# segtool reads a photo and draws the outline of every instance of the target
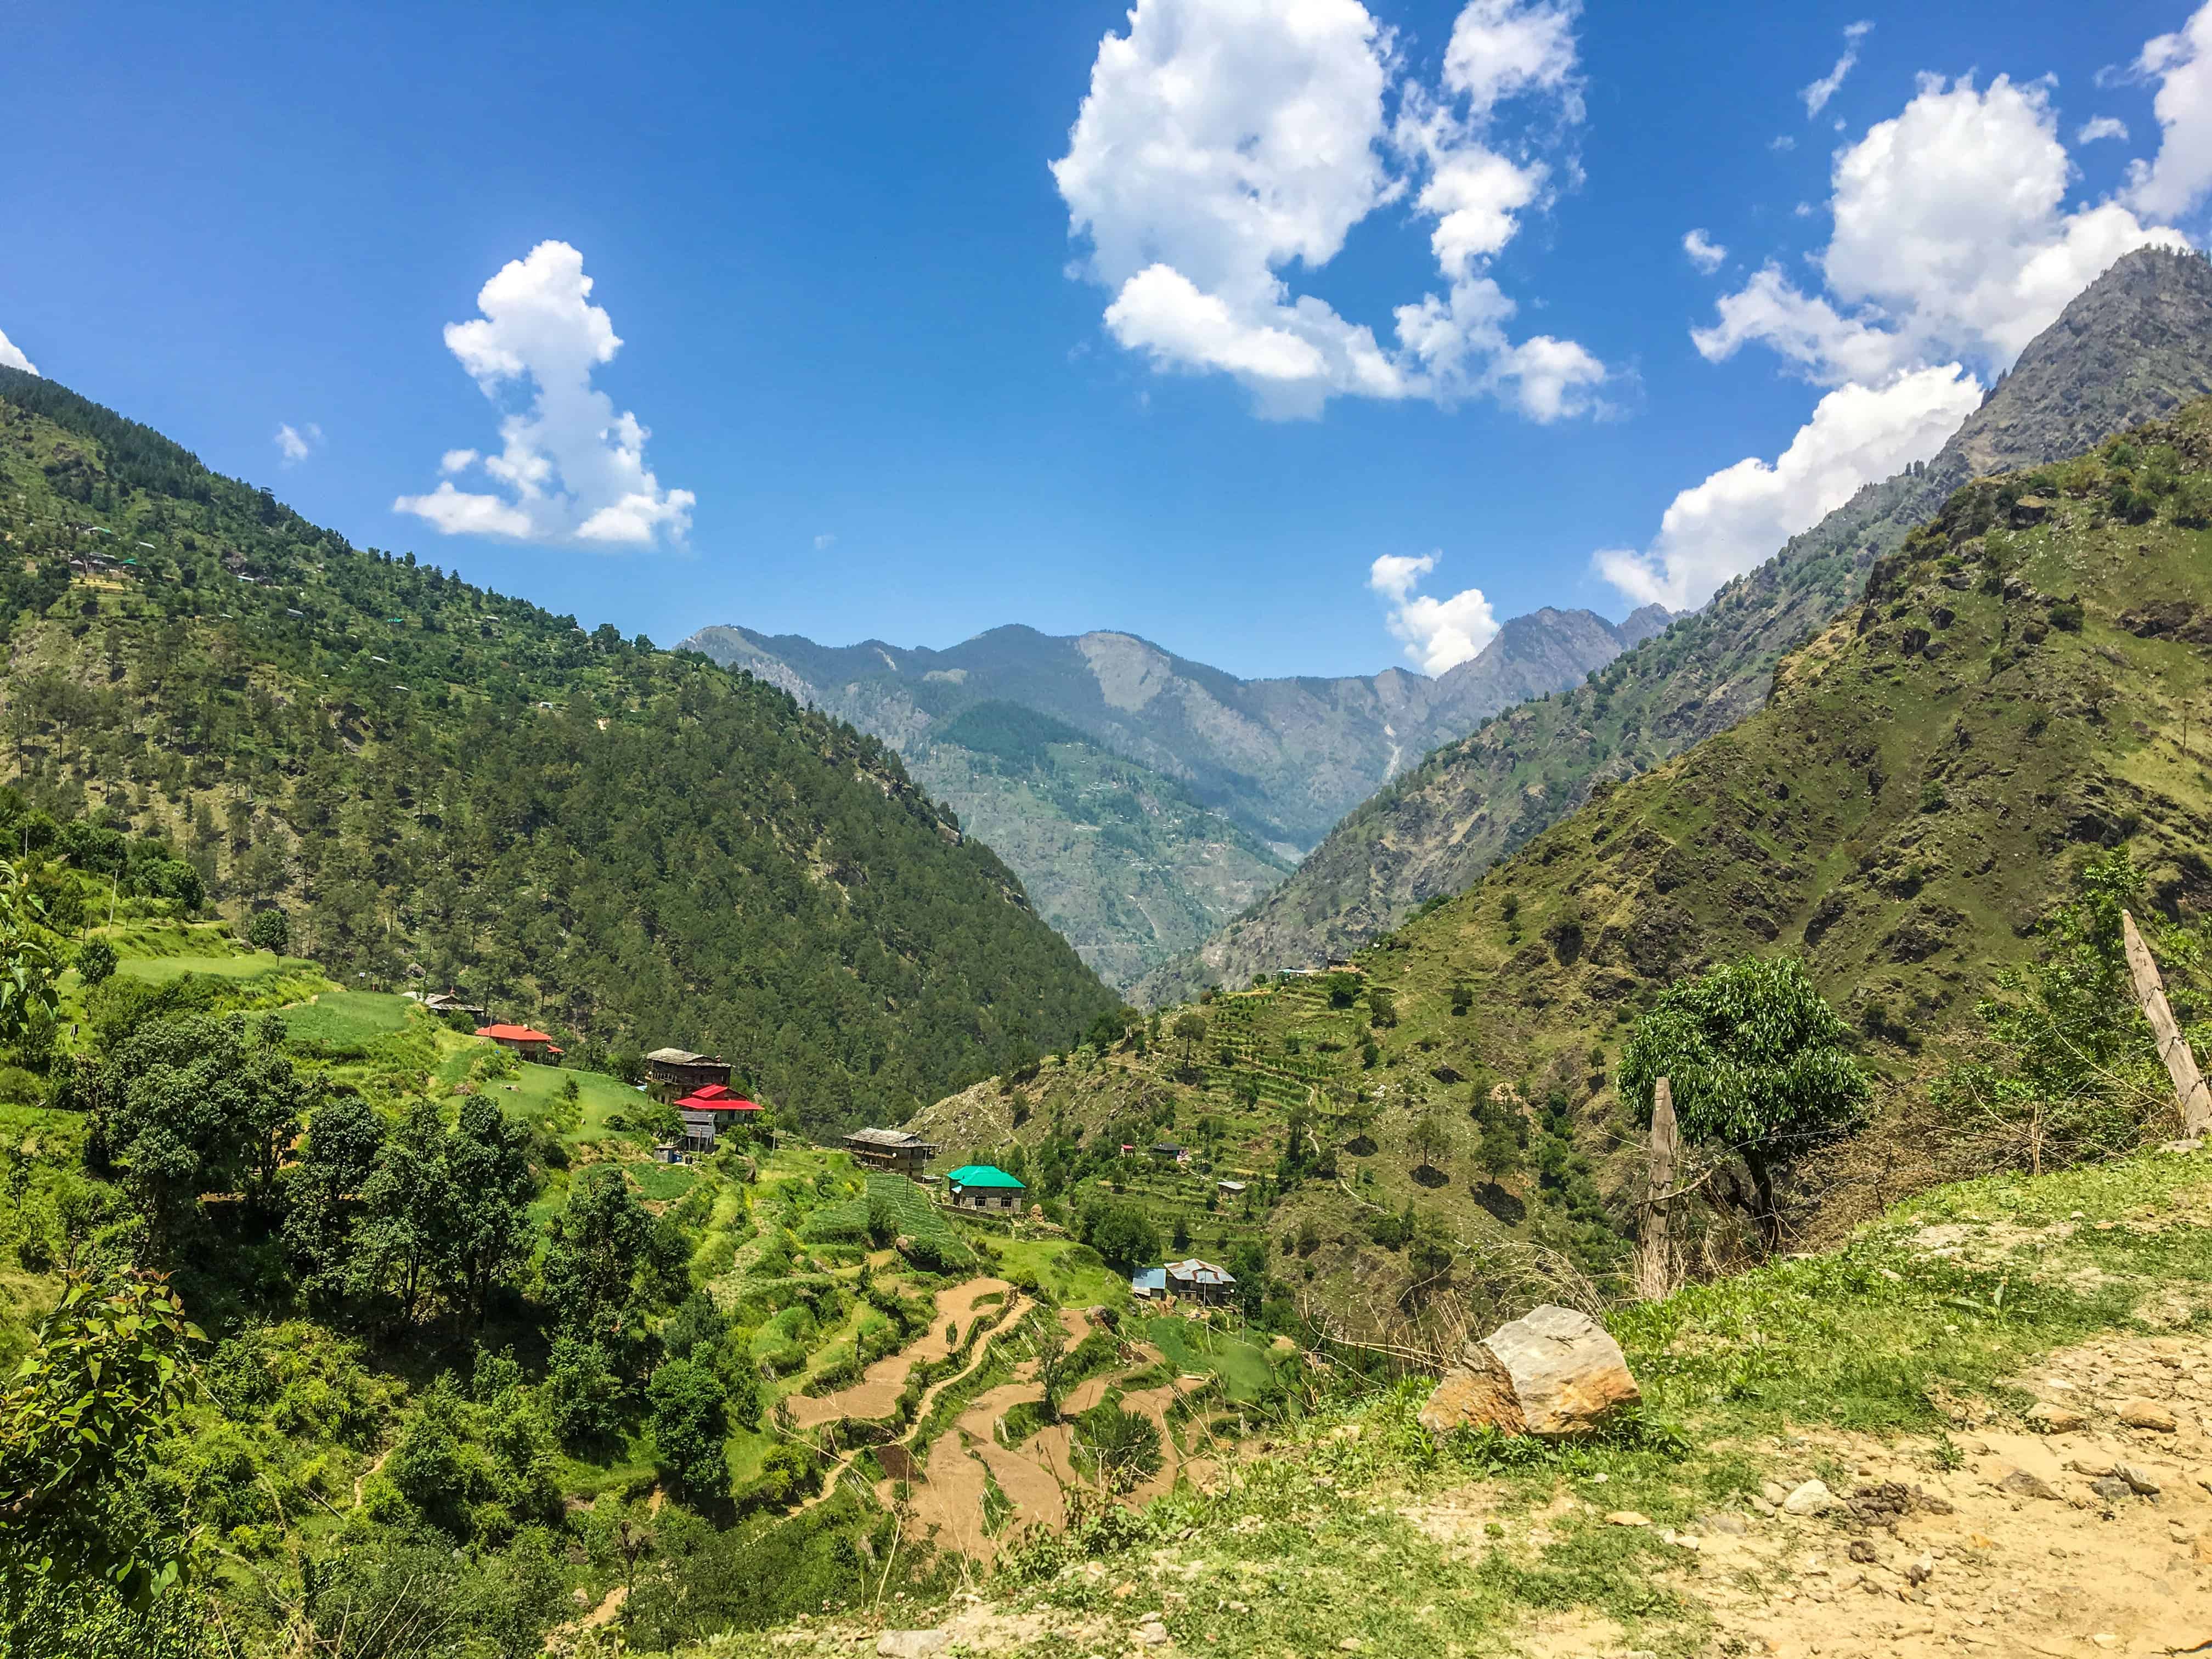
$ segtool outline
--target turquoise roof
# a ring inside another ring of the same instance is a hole
[[[951,1185],[995,1188],[1025,1189],[1022,1181],[994,1166],[970,1164],[952,1171],[946,1178]]]

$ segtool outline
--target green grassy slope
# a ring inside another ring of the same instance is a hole
[[[1037,1544],[975,1594],[837,1609],[798,1625],[672,1650],[678,1658],[865,1650],[879,1629],[940,1629],[981,1649],[994,1631],[1019,1631],[1021,1653],[1051,1659],[1119,1650],[1155,1620],[1174,1650],[1255,1659],[1346,1651],[1440,1658],[1484,1654],[1936,1652],[2016,1647],[2022,1634],[2120,1651],[2157,1652],[2201,1609],[2208,1505],[2185,1469],[2203,1446],[2202,1336],[2212,1313],[2212,1170],[2203,1159],[2153,1155],[2090,1170],[1949,1186],[1896,1207],[1832,1252],[1791,1260],[1608,1316],[1644,1397],[1640,1419],[1616,1433],[1557,1446],[1477,1435],[1432,1437],[1415,1420],[1430,1379],[1380,1388],[1314,1367],[1300,1419],[1237,1462],[1235,1475]],[[1869,1508],[1807,1518],[1777,1514],[1761,1489],[1787,1492],[1811,1478]],[[2112,1414],[2124,1395],[2156,1389],[2175,1413],[2180,1433],[2122,1430]],[[2154,1471],[2156,1497],[2096,1495],[2081,1470],[2120,1461]],[[2042,1435],[2027,1413],[2039,1395],[2090,1413],[2091,1431]],[[1998,1484],[2016,1468],[2043,1471],[2058,1502],[2019,1498]],[[1871,1508],[1899,1486],[1923,1495],[1904,1516]]]
[[[502,1015],[550,1025],[599,1051],[672,1042],[730,1054],[750,1085],[824,1123],[874,1118],[1073,1035],[1112,1001],[988,848],[957,833],[884,747],[756,680],[489,593],[406,558],[357,550],[243,484],[215,477],[170,441],[34,377],[0,369],[0,611],[11,654],[0,698],[0,766],[59,817],[99,816],[175,842],[227,915],[274,903],[293,913],[295,940],[347,982],[399,983],[411,964],[432,984],[461,983]]]

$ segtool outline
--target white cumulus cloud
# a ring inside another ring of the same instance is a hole
[[[1754,343],[1770,348],[1789,369],[1829,390],[1779,456],[1740,459],[1676,495],[1645,549],[1601,550],[1592,561],[1599,573],[1633,599],[1682,607],[1758,564],[1860,488],[1932,453],[1978,404],[1983,389],[2086,286],[2123,255],[2146,245],[2187,246],[2181,234],[2156,222],[2148,203],[2194,198],[2198,188],[2139,166],[2124,198],[2067,207],[2077,173],[2060,137],[2048,83],[1928,76],[1900,112],[1836,153],[1830,185],[1831,238],[1808,262],[1816,280],[1808,285],[1778,262],[1767,262],[1717,301],[1715,321],[1692,335],[1699,353],[1717,362]],[[2166,73],[2163,100],[2195,48],[2166,36],[2144,49],[2144,71]],[[2162,103],[2163,163],[2193,128],[2184,99]]]
[[[40,373],[25,354],[9,339],[4,331],[0,331],[0,365],[35,375]]]
[[[1692,228],[1682,238],[1682,246],[1686,255],[1699,270],[1710,274],[1718,270],[1727,258],[1728,248],[1711,240],[1702,228]]]
[[[2146,244],[2186,245],[2179,233],[2148,225],[2117,201],[2067,210],[2063,201],[2074,173],[2044,85],[1996,78],[1988,88],[1926,76],[1901,114],[1875,125],[1860,142],[1838,153],[1832,178],[1832,237],[1814,261],[1827,291],[1808,295],[1772,263],[1720,302],[1718,321],[1692,336],[1699,352],[1717,362],[1753,342],[1766,343],[1820,384],[1872,383],[1899,370],[1956,357],[1984,369],[2002,369],[2081,289],[2122,255]]]
[[[1809,118],[1818,115],[1835,94],[1858,60],[1859,42],[1874,27],[1870,21],[1858,21],[1844,27],[1845,46],[1829,74],[1804,87],[1800,94]]]
[[[323,434],[319,425],[310,422],[299,428],[288,422],[280,424],[272,440],[279,451],[282,464],[287,466],[298,464],[323,446]]]
[[[2075,140],[2077,143],[2085,144],[2111,138],[2126,141],[2130,134],[2124,122],[2115,117],[2098,116],[2082,124],[2076,131]]]
[[[445,344],[495,404],[526,396],[526,405],[507,410],[500,424],[502,448],[495,454],[459,448],[445,452],[440,465],[448,476],[429,495],[400,497],[394,509],[422,517],[441,532],[609,547],[641,547],[685,537],[696,497],[688,490],[663,489],[644,459],[647,429],[591,384],[596,368],[611,361],[622,344],[606,310],[589,302],[592,284],[578,249],[549,240],[495,273],[477,295],[480,317],[446,326]],[[494,489],[473,492],[458,489],[450,477],[480,466]]]
[[[1954,363],[1902,373],[1880,389],[1852,384],[1829,392],[1775,462],[1747,457],[1677,495],[1662,516],[1658,536],[1646,550],[1601,550],[1595,561],[1599,574],[1638,603],[1658,602],[1675,610],[1702,601],[1728,580],[1765,562],[1787,540],[1847,501],[1861,486],[1934,453],[1981,400],[1981,386]]]
[[[812,544],[815,550],[818,552],[827,551],[835,545],[837,538],[833,532],[821,532],[812,538]]]
[[[1428,675],[1438,675],[1477,655],[1498,631],[1499,625],[1491,604],[1480,589],[1468,588],[1442,600],[1414,592],[1422,579],[1433,572],[1441,556],[1435,553],[1417,556],[1383,555],[1371,563],[1369,586],[1389,604],[1387,623],[1392,634],[1405,643],[1407,656]]]
[[[1133,0],[1126,32],[1103,38],[1066,155],[1052,164],[1074,235],[1088,244],[1075,271],[1109,292],[1103,320],[1109,337],[1163,372],[1224,373],[1247,388],[1262,416],[1311,418],[1335,395],[1439,402],[1491,394],[1541,422],[1593,410],[1606,368],[1586,347],[1545,335],[1514,341],[1506,326],[1517,307],[1488,273],[1489,264],[1553,196],[1555,172],[1541,154],[1583,118],[1571,0],[1473,0],[1458,14],[1435,86],[1407,75],[1391,33],[1357,0]],[[1288,267],[1316,272],[1337,257],[1353,228],[1393,203],[1426,222],[1442,289],[1393,308],[1391,338],[1290,286]]]
[[[2160,147],[2153,161],[2135,162],[2126,198],[2142,212],[2166,218],[2178,217],[2197,206],[2212,185],[2212,3],[2193,13],[2181,30],[2148,41],[2133,67],[2137,76],[2159,82],[2153,109],[2160,126]]]

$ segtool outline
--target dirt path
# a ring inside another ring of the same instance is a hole
[[[2200,1336],[2100,1340],[2048,1358],[2014,1382],[2046,1404],[2045,1422],[2080,1425],[2039,1433],[1965,1415],[1948,1432],[1964,1463],[1943,1470],[1937,1441],[1921,1436],[1894,1440],[1810,1427],[1790,1447],[1796,1466],[1748,1510],[1706,1517],[1675,1540],[1685,1563],[1668,1587],[1711,1613],[1711,1650],[1799,1659],[1925,1659],[1966,1655],[2068,1659],[2176,1654],[2212,1640],[2212,1350]],[[1790,1481],[1813,1479],[1818,1465],[1856,1471],[1837,1485],[1863,1506],[1869,1489],[1911,1487],[1936,1500],[1868,1522],[1837,1513],[1802,1517],[1778,1511],[1771,1498]],[[1487,1550],[1488,1495],[1472,1487],[1407,1510],[1407,1519],[1475,1561]],[[1626,1632],[1605,1621],[1570,1615],[1547,1619],[1518,1637],[1516,1650],[1547,1659],[1619,1651]],[[2159,1490],[2146,1495],[2106,1472],[2118,1463]],[[1564,1495],[1546,1518],[1592,1500]]]
[[[565,1652],[576,1637],[590,1631],[605,1627],[617,1617],[627,1599],[628,1587],[618,1585],[611,1589],[599,1604],[574,1620],[556,1626],[545,1636],[542,1651],[548,1656]]]
[[[354,1507],[359,1508],[363,1501],[363,1491],[366,1480],[380,1471],[392,1454],[393,1448],[387,1446],[362,1474],[356,1477],[353,1486]]]
[[[914,1369],[943,1360],[953,1349],[945,1339],[945,1327],[955,1321],[962,1332],[969,1328],[982,1297],[1011,1294],[1012,1287],[1004,1281],[986,1277],[947,1288],[936,1294],[934,1317],[929,1329],[908,1347],[875,1361],[851,1387],[825,1396],[787,1395],[785,1399],[795,1425],[803,1430],[842,1419],[878,1419],[890,1415]]]

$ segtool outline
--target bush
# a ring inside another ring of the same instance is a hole
[[[256,951],[264,950],[283,956],[289,948],[289,926],[286,913],[279,908],[271,907],[255,912],[247,928],[247,940]]]
[[[1073,1445],[1078,1464],[1113,1491],[1126,1492],[1160,1470],[1163,1456],[1158,1430],[1151,1419],[1110,1401],[1104,1401],[1079,1414],[1073,1421]]]
[[[676,1358],[657,1368],[647,1387],[651,1425],[659,1468],[687,1500],[720,1499],[728,1493],[728,1472],[722,1446],[727,1430],[723,1389],[709,1368],[690,1360]]]
[[[596,1342],[564,1336],[555,1339],[544,1394],[547,1416],[556,1433],[569,1445],[585,1445],[609,1441],[618,1434],[622,1425],[624,1391],[622,1381],[605,1350]]]
[[[109,978],[116,970],[117,957],[112,946],[104,939],[94,939],[84,945],[76,954],[76,965],[81,983],[87,988],[99,985]]]

